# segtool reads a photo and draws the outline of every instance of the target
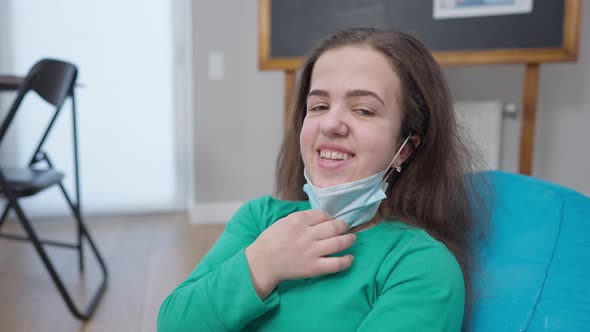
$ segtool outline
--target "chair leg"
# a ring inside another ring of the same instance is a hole
[[[7,217],[8,213],[10,209],[10,204],[7,203],[2,215],[0,218],[0,228],[1,228]]]
[[[72,212],[76,221],[76,249],[78,250],[78,254],[79,272],[82,273],[84,272],[84,261],[83,238],[83,234],[81,228],[82,218],[80,210],[79,191],[78,185],[76,186],[77,198],[76,204],[73,203],[68,194],[63,184],[60,181],[59,186],[68,204],[72,210]],[[50,159],[48,155],[44,152],[42,152],[42,159],[46,161],[50,168],[53,168],[53,164]],[[76,141],[76,132],[74,132],[74,138]],[[76,172],[76,181],[78,184],[77,176]]]
[[[94,294],[85,310],[81,311],[74,303],[70,295],[52,263],[31,224],[21,208],[17,200],[12,194],[8,194],[9,205],[15,210],[18,218],[21,223],[34,247],[50,275],[54,283],[72,314],[77,318],[81,320],[87,320],[91,317],[95,310],[106,289],[108,278],[106,266],[97,248],[92,240],[88,231],[82,222],[80,229],[84,237],[86,237],[91,245],[92,250],[101,268],[103,277],[99,287]]]
[[[83,243],[83,234],[82,230],[83,226],[83,219],[80,210],[78,202],[75,205],[70,198],[62,183],[58,184],[66,201],[70,207],[72,211],[74,218],[76,222],[77,244],[78,255],[79,261],[79,271],[82,273],[84,270],[84,266]]]
[[[82,222],[81,218],[81,214],[77,210],[76,219],[77,238],[79,263],[79,269],[80,273],[84,273],[84,262],[83,237],[81,227]]]

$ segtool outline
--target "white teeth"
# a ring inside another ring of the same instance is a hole
[[[325,159],[336,160],[347,160],[352,158],[354,156],[352,156],[348,154],[336,151],[322,150],[320,152],[320,157]]]

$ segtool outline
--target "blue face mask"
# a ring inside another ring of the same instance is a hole
[[[369,221],[374,217],[379,207],[382,200],[386,198],[385,191],[389,184],[384,180],[390,175],[387,172],[395,161],[411,136],[408,136],[393,158],[390,164],[385,170],[367,178],[334,186],[322,188],[315,187],[312,183],[306,170],[304,170],[304,175],[307,182],[302,189],[307,193],[312,209],[318,209],[326,212],[335,219],[342,220],[348,224],[350,228],[360,225]]]

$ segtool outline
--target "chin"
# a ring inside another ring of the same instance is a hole
[[[319,178],[316,180],[311,180],[314,181],[314,186],[321,188],[330,187],[338,185],[345,183],[350,182],[349,180],[333,178]]]

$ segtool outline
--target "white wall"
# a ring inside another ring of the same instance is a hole
[[[240,203],[262,194],[272,192],[276,156],[282,138],[283,86],[283,73],[274,71],[257,71],[257,1],[204,0],[194,5],[193,13],[195,101],[195,199],[193,207],[193,222],[227,221]],[[590,196],[590,156],[585,153],[588,140],[585,134],[590,123],[590,97],[586,94],[590,89],[590,24],[583,24],[579,63],[568,64],[544,64],[541,68],[539,107],[538,111],[536,148],[533,168],[535,176],[569,186]],[[496,99],[521,104],[523,73],[523,65],[499,65],[491,66],[450,68],[446,70],[455,97],[459,100],[485,100]],[[501,169],[517,172],[518,144],[520,119],[505,118],[504,123],[504,137],[501,154]],[[207,58],[210,51],[222,51],[226,56],[226,77],[221,82],[207,79]],[[590,6],[584,6],[583,22],[590,21]]]
[[[85,212],[91,214],[142,212],[170,210],[184,206],[183,194],[178,185],[178,168],[175,162],[178,152],[175,132],[173,94],[173,73],[174,57],[171,1],[118,1],[112,0],[95,2],[68,0],[41,1],[37,0],[6,0],[1,2],[11,10],[8,14],[12,19],[9,28],[11,60],[2,70],[24,75],[34,62],[44,57],[52,57],[74,62],[79,68],[79,82],[85,85],[77,90],[82,195]],[[29,158],[38,136],[31,134],[45,124],[47,114],[39,98],[27,98],[24,111],[12,133],[18,146],[16,156],[3,158],[2,163],[21,164]],[[61,169],[71,176],[70,115],[65,112],[48,144],[48,149]],[[30,200],[28,210],[33,216],[62,215],[65,210],[61,199],[55,191]],[[68,101],[65,111],[70,110]]]

